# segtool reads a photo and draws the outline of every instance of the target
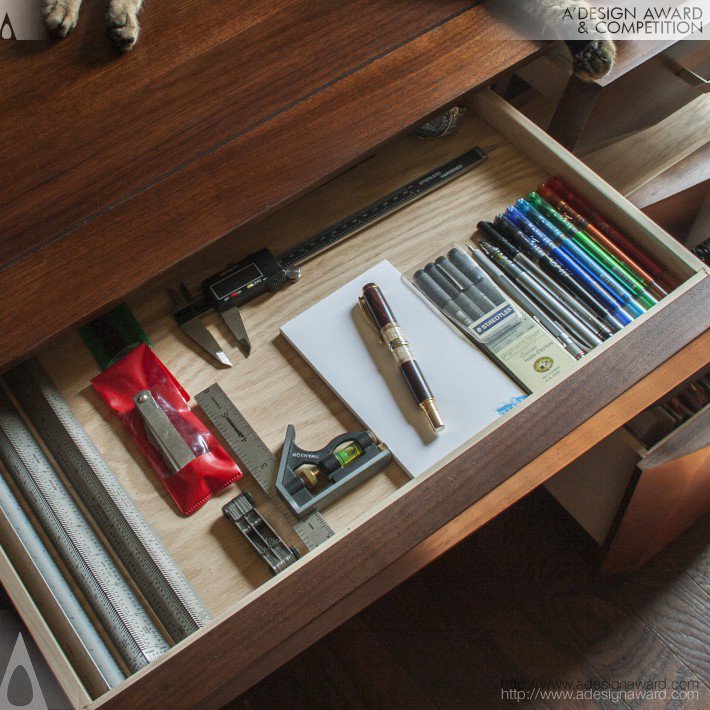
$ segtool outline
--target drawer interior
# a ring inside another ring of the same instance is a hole
[[[197,254],[132,295],[127,301],[153,344],[154,351],[192,396],[218,382],[272,451],[279,452],[288,423],[296,425],[298,446],[317,450],[337,434],[362,427],[336,395],[279,334],[279,327],[310,305],[385,258],[404,273],[452,242],[466,243],[480,219],[489,219],[554,173],[566,179],[575,189],[644,247],[683,284],[647,314],[599,348],[579,365],[582,369],[598,355],[704,277],[705,267],[616,193],[491,92],[468,98],[468,115],[460,131],[452,138],[427,143],[406,135],[386,145],[341,176]],[[278,584],[289,572],[273,579],[264,564],[220,510],[236,493],[233,486],[219,494],[189,518],[182,518],[122,427],[88,383],[99,370],[76,332],[66,333],[39,352],[39,358],[127,491],[216,618],[249,603],[264,587]],[[174,324],[166,288],[183,281],[192,287],[225,265],[264,245],[277,255],[326,226],[423,173],[477,145],[488,153],[488,162],[305,264],[301,281],[241,309],[252,343],[251,357],[244,359],[218,316],[212,314],[205,321],[235,365],[230,369],[216,369]],[[335,533],[346,533],[395,496],[415,490],[421,479],[411,481],[395,463],[323,511]],[[515,410],[472,439],[474,444],[496,427],[515,429]],[[61,669],[70,662],[56,650],[47,653],[51,664]],[[527,399],[523,406],[547,393],[543,392]]]

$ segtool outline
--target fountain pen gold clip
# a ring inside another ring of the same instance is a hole
[[[376,324],[374,316],[366,300],[361,295],[358,299],[358,303],[361,311],[366,321],[373,329],[377,334],[379,343],[384,344],[384,339]]]

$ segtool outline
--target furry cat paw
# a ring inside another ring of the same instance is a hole
[[[108,7],[105,17],[107,33],[112,42],[123,51],[128,51],[133,48],[138,39],[139,31],[139,27],[135,0],[111,0]]]
[[[42,16],[46,27],[50,35],[55,37],[64,38],[76,25],[78,18],[80,4],[81,0],[43,0],[42,7]]]
[[[608,74],[612,68],[616,57],[616,48],[612,40],[595,40],[586,43],[584,47],[573,55],[573,68],[575,75],[584,81],[594,81],[602,78]]]

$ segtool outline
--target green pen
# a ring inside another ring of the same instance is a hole
[[[534,191],[525,199],[564,233],[574,239],[582,248],[614,277],[618,283],[633,295],[648,309],[659,301],[647,290],[645,282],[628,270],[627,266],[614,257],[583,231],[578,228]]]

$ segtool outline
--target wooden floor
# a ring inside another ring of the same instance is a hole
[[[544,489],[539,489],[431,565],[271,675],[229,706],[233,709],[326,708],[486,708],[516,705],[510,690],[525,690],[537,696],[523,707],[544,708],[640,707],[647,708],[698,708],[710,706],[710,516],[703,519],[636,574],[610,581],[597,575],[598,547]],[[667,679],[667,699],[581,700],[544,697],[551,690],[607,681],[660,681]],[[673,682],[699,694],[697,699],[671,700]]]
[[[523,707],[561,709],[626,707],[699,709],[710,704],[710,516],[706,516],[638,572],[610,581],[597,575],[598,547],[544,489],[539,489],[418,574],[320,641],[229,705],[229,710],[291,710],[329,708],[488,708],[519,705],[501,691],[522,690],[540,695]],[[545,693],[570,688],[575,691],[579,682],[668,680],[667,700],[590,701],[544,697]],[[27,634],[24,634],[49,707],[67,707]],[[14,644],[21,623],[0,589],[0,615],[5,646]],[[687,692],[698,692],[698,699],[671,701],[671,682],[686,683]]]

